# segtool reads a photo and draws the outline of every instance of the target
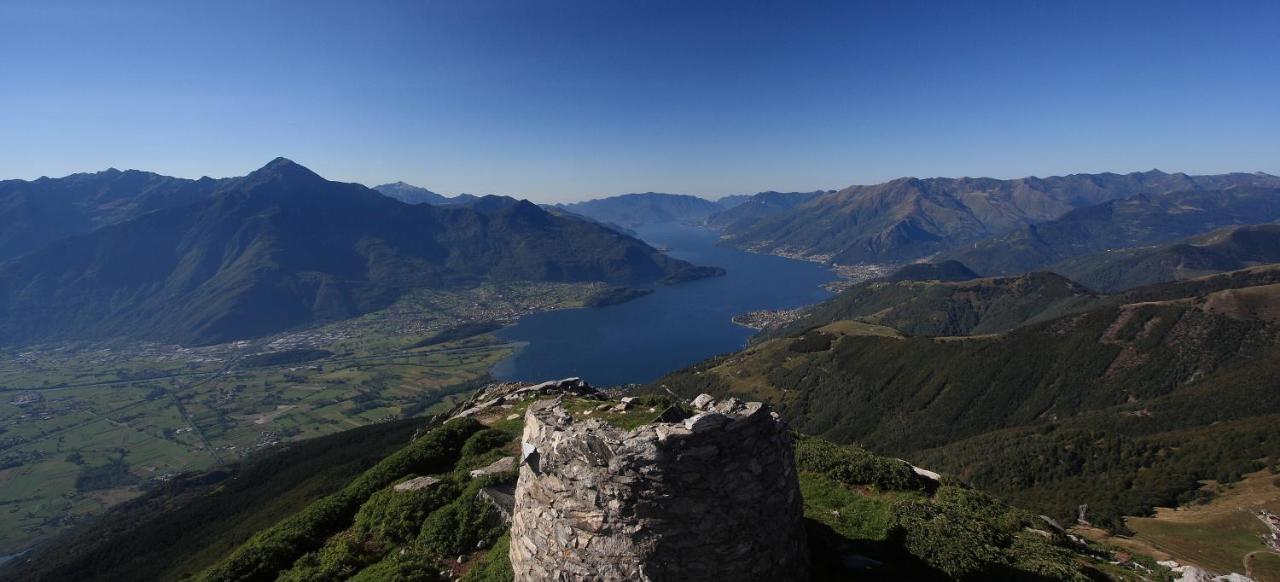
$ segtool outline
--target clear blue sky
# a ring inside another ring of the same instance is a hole
[[[0,0],[0,177],[28,178],[115,167],[145,169],[186,177],[242,175],[277,156],[287,156],[330,178],[374,184],[401,179],[443,192],[503,193],[554,202],[649,189],[711,196],[770,189],[805,190],[877,182],[903,175],[1011,177],[1099,171],[1280,172],[1280,1],[1155,1],[865,2],[797,3],[589,0],[569,2],[508,1],[404,2],[243,1],[183,2]]]

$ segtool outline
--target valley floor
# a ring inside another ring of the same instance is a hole
[[[0,352],[0,546],[0,554],[13,553],[186,472],[200,471],[232,463],[281,443],[320,436],[368,424],[443,411],[487,380],[490,367],[511,353],[512,347],[484,335],[415,348],[425,337],[477,321],[507,323],[528,313],[578,306],[601,285],[540,283],[482,287],[464,292],[424,292],[412,294],[390,308],[355,319],[256,340],[194,348],[140,343],[43,346]]]

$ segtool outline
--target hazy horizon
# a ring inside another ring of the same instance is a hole
[[[498,193],[544,202],[568,202],[629,192],[675,192],[711,198],[762,191],[807,191],[881,182],[903,176],[987,176],[1001,178],[1160,169],[1201,175],[1237,171],[1280,173],[1280,112],[1271,101],[1280,81],[1268,74],[1280,44],[1270,25],[1280,19],[1280,5],[1258,1],[1211,5],[1192,2],[1058,3],[995,2],[978,6],[932,2],[814,4],[507,2],[346,4],[228,2],[175,10],[166,3],[134,1],[119,3],[0,3],[0,60],[10,81],[0,91],[0,177],[27,179],[118,167],[186,177],[242,175],[276,156],[287,156],[331,179],[373,185],[399,180],[443,193]]]
[[[393,179],[369,182],[346,180],[327,175],[323,170],[284,156],[278,156],[292,161],[313,171],[325,179],[332,181],[356,183],[372,189],[381,186],[400,182],[450,197],[464,194],[478,196],[492,195],[513,197],[548,204],[564,204],[627,195],[652,193],[693,196],[713,201],[736,195],[750,195],[768,191],[789,192],[837,191],[848,187],[872,185],[899,179],[989,179],[1010,180],[1026,178],[1037,178],[1041,179],[1076,174],[1126,174],[1159,171],[1171,174],[1181,173],[1191,175],[1238,173],[1252,173],[1277,174],[1263,170],[1234,169],[1221,172],[1192,172],[1162,168],[1150,168],[1142,170],[1114,171],[1078,171],[1056,174],[1012,176],[899,176],[876,182],[855,182],[837,186],[813,188],[768,189],[715,195],[693,192],[644,189],[621,192],[591,194],[574,200],[538,200],[515,193],[462,191],[458,192],[443,192],[427,185],[417,184],[405,180]],[[0,176],[0,180],[14,179],[31,180],[43,178],[60,178],[79,173],[89,174],[114,170],[151,172],[178,178],[197,179],[208,177],[218,179],[242,177],[261,167],[264,163],[239,173],[224,176],[192,175],[175,175],[144,168],[122,168],[112,167],[74,172],[64,175],[24,177]]]

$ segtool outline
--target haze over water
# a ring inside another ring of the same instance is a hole
[[[817,302],[831,295],[819,285],[837,279],[831,271],[818,264],[750,253],[715,245],[717,234],[698,228],[670,223],[635,229],[643,240],[695,265],[720,266],[728,271],[725,276],[660,288],[654,293],[620,305],[548,312],[528,316],[496,334],[504,340],[528,343],[514,355],[496,365],[492,373],[498,379],[532,381],[578,376],[597,386],[647,382],[706,358],[741,348],[755,331],[732,323],[732,316],[753,310],[792,308]]]

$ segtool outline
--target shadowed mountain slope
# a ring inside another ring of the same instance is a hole
[[[600,222],[617,224],[627,228],[634,228],[640,225],[668,222],[700,223],[708,217],[722,210],[721,206],[714,202],[694,196],[648,192],[650,193],[628,194],[563,205],[561,207],[571,212],[589,217]]]
[[[333,183],[288,160],[278,159],[247,176],[222,183],[211,195],[193,205],[162,210],[54,244],[0,266],[0,341],[11,343],[53,339],[125,336],[189,343],[209,343],[260,335],[310,323],[349,317],[386,306],[413,288],[460,288],[488,281],[603,281],[618,285],[648,282],[681,274],[692,265],[667,257],[640,241],[584,221],[550,215],[530,202],[496,198],[483,208],[405,204],[356,184]]]
[[[208,196],[222,181],[209,178],[188,180],[134,170],[123,171],[112,169],[104,172],[75,174],[61,178],[43,177],[34,181],[16,180],[0,181],[0,261],[30,252],[62,238],[86,233],[101,227],[122,222],[154,210],[191,204]]]

